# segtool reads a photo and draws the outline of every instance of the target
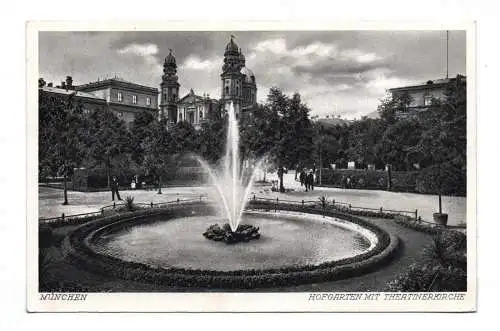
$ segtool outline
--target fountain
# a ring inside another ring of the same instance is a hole
[[[398,241],[376,226],[362,219],[322,208],[289,204],[280,206],[280,212],[269,212],[269,205],[265,200],[251,205],[245,210],[260,162],[248,177],[243,172],[239,155],[239,132],[233,104],[228,108],[228,121],[226,151],[220,167],[211,167],[203,159],[198,160],[208,173],[214,188],[218,192],[214,196],[221,213],[214,213],[212,206],[202,201],[183,204],[168,205],[163,208],[147,208],[123,215],[111,215],[81,225],[70,233],[65,244],[73,259],[79,263],[103,274],[113,275],[118,278],[137,280],[167,287],[180,287],[245,289],[284,286],[327,281],[355,276],[373,270],[373,266],[387,262],[396,250]],[[232,245],[228,247],[217,242],[232,244],[253,240],[252,245]],[[205,238],[215,242],[210,242],[199,237],[202,231]],[[266,233],[264,237],[259,232],[260,228]],[[214,224],[222,219],[222,225]]]
[[[233,103],[231,103],[228,110],[228,124],[226,140],[226,147],[225,156],[223,160],[223,168],[219,171],[212,167],[202,159],[198,158],[199,162],[209,175],[212,183],[216,189],[218,197],[218,205],[228,222],[228,226],[219,227],[215,225],[210,227],[203,235],[209,239],[220,238],[227,243],[233,243],[241,241],[247,241],[250,239],[258,239],[258,229],[250,225],[241,226],[241,219],[253,185],[257,171],[260,167],[261,162],[258,162],[251,175],[247,183],[245,183],[239,155],[239,129],[236,117]]]

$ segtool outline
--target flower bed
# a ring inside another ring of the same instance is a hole
[[[315,265],[290,266],[286,267],[269,269],[251,269],[227,271],[204,270],[180,268],[156,268],[139,263],[124,261],[114,257],[98,253],[92,249],[92,244],[99,236],[138,224],[146,222],[155,222],[158,218],[149,216],[158,215],[164,221],[170,218],[186,216],[194,213],[203,213],[207,211],[207,205],[201,203],[174,210],[168,209],[151,209],[111,216],[82,225],[69,236],[65,246],[67,251],[77,264],[92,271],[130,280],[159,284],[164,286],[233,289],[246,289],[272,287],[280,287],[336,280],[360,275],[372,271],[384,264],[389,262],[398,247],[398,238],[390,235],[376,226],[359,218],[334,211],[326,211],[315,208],[303,208],[299,205],[280,206],[280,209],[326,215],[340,218],[364,227],[376,234],[378,238],[378,242],[374,248],[357,256]],[[249,207],[270,207],[260,204]]]

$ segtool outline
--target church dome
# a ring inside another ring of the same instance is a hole
[[[231,38],[227,45],[226,46],[225,52],[226,54],[231,53],[237,54],[239,53],[239,49],[236,43],[234,42],[233,37],[232,35]]]
[[[172,54],[172,50],[170,50],[170,51],[166,58],[165,59],[165,64],[171,64],[176,65],[176,60],[174,56]]]
[[[240,71],[240,73],[244,75],[244,82],[247,83],[255,83],[255,76],[253,72],[249,69],[246,67],[242,67]]]

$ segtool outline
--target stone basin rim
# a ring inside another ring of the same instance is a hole
[[[179,217],[178,213],[189,212],[199,207],[206,207],[206,203],[182,207],[176,210],[168,209],[159,209],[143,214],[135,212],[119,217],[110,217],[92,221],[79,227],[68,237],[71,253],[79,260],[83,260],[84,265],[90,265],[93,269],[97,268],[109,270],[114,266],[139,272],[149,270],[159,274],[169,273],[173,275],[188,275],[207,274],[213,276],[229,276],[252,277],[250,276],[312,272],[320,270],[335,273],[339,268],[352,267],[366,269],[366,264],[378,260],[386,259],[398,246],[397,237],[390,235],[373,224],[354,216],[335,212],[326,212],[320,209],[301,209],[300,214],[326,214],[332,217],[340,218],[347,222],[353,222],[374,231],[379,239],[385,236],[385,241],[382,246],[379,241],[376,248],[371,250],[366,254],[355,255],[354,259],[337,260],[332,263],[326,262],[319,265],[304,265],[293,267],[266,269],[247,269],[224,271],[183,268],[155,268],[138,262],[130,262],[95,252],[91,247],[92,239],[97,235],[118,225],[122,226],[139,221],[143,223],[149,216],[168,215],[174,218]],[[103,268],[103,262],[110,265]],[[286,211],[298,211],[296,209]],[[364,255],[362,259],[357,257]]]

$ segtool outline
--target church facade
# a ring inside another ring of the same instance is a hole
[[[230,40],[226,46],[224,56],[221,75],[220,88],[221,88],[220,99],[214,99],[205,93],[198,95],[191,89],[189,93],[183,97],[179,98],[180,83],[177,74],[177,69],[176,60],[171,50],[164,62],[162,80],[160,87],[161,94],[160,101],[160,116],[166,120],[169,127],[181,121],[186,121],[190,123],[198,130],[203,123],[213,117],[228,110],[232,103],[237,116],[242,112],[246,111],[256,106],[257,102],[257,89],[255,76],[251,70],[246,67],[245,58],[240,49],[231,36]]]

